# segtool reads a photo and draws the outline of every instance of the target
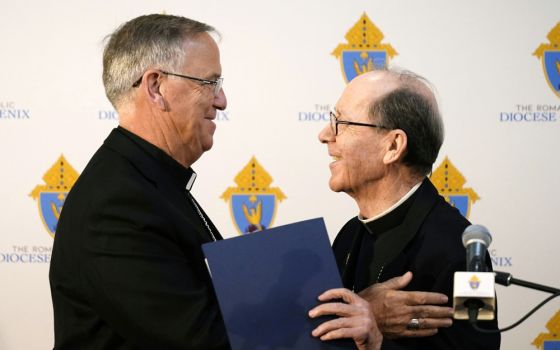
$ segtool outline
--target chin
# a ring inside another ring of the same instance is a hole
[[[210,138],[204,141],[201,145],[203,150],[206,151],[210,150],[213,146],[213,139],[211,136]]]
[[[334,179],[331,179],[329,182],[329,186],[331,190],[331,191],[336,192],[343,192],[344,189],[342,185]]]

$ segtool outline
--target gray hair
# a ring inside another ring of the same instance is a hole
[[[181,69],[185,58],[183,47],[184,42],[193,38],[202,33],[217,33],[214,28],[206,24],[180,16],[152,14],[135,18],[125,23],[108,36],[109,40],[104,50],[103,59],[103,79],[106,95],[115,108],[127,100],[134,84],[148,68],[156,68],[164,70],[174,70]]]
[[[387,73],[397,79],[398,87],[373,102],[370,107],[369,114],[371,118],[377,118],[379,123],[390,129],[401,129],[407,134],[407,148],[402,162],[411,168],[419,175],[425,175],[429,174],[436,159],[444,139],[444,129],[442,120],[431,84],[424,78],[412,72],[388,68]]]

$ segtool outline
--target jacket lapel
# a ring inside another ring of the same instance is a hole
[[[437,191],[428,178],[426,178],[418,189],[418,193],[403,222],[394,228],[384,233],[376,241],[372,259],[368,269],[370,283],[375,283],[379,281],[382,273],[382,269],[388,264],[393,262],[415,236],[425,219],[436,203],[437,199]]]
[[[196,234],[200,242],[209,242],[211,239],[206,227],[203,225],[202,220],[198,215],[192,203],[189,202],[189,197],[186,189],[180,190],[181,185],[162,169],[161,165],[156,158],[144,150],[131,139],[115,128],[107,138],[104,143],[105,146],[124,157],[150,182],[154,185],[164,198],[172,204],[189,224],[195,230],[189,230],[187,226],[184,230],[195,231],[189,234]],[[206,214],[202,210],[199,206],[217,240],[222,238],[218,231]]]

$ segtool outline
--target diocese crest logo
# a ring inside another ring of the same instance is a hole
[[[469,284],[471,288],[471,289],[476,290],[480,286],[480,282],[479,278],[475,275],[473,275],[469,280]]]
[[[286,198],[283,192],[277,187],[269,187],[273,180],[269,173],[263,168],[254,156],[247,164],[236,176],[234,180],[238,187],[230,187],[223,193],[221,197],[224,201],[229,202],[230,212],[236,228],[240,234],[250,233],[266,229],[272,226],[275,216],[278,203]]]
[[[541,62],[545,76],[550,87],[555,94],[560,98],[560,22],[558,22],[554,28],[547,35],[549,42],[548,44],[542,44],[534,51],[533,55],[537,57]]]
[[[397,54],[396,50],[389,44],[381,43],[384,37],[383,33],[380,31],[364,12],[356,24],[347,32],[345,36],[347,43],[338,45],[331,54],[335,56],[339,61],[345,82],[347,83],[359,75],[377,69],[383,69],[389,64],[389,60]]]
[[[549,332],[547,333],[541,333],[534,339],[532,343],[537,349],[542,350],[560,350],[560,310],[558,310],[554,316],[549,320],[546,326]]]
[[[449,160],[447,156],[443,161],[430,177],[430,179],[438,191],[440,195],[444,197],[447,202],[458,209],[463,216],[467,218],[469,217],[471,205],[481,198],[476,193],[472,188],[465,188],[464,185],[466,181],[464,177],[453,164]]]
[[[45,185],[37,185],[29,195],[38,202],[39,213],[43,223],[49,234],[54,237],[59,217],[67,195],[70,190],[76,181],[79,175],[71,165],[66,160],[62,154],[59,158],[43,176]]]

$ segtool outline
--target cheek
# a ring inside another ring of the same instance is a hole
[[[351,149],[353,150],[348,152],[344,155],[345,163],[345,175],[352,184],[361,183],[374,170],[372,166],[376,163],[374,159],[375,155],[371,148],[364,144],[357,144]]]
[[[192,143],[201,132],[199,123],[194,120],[192,115],[180,115],[175,122],[175,128],[180,138],[182,143]]]

